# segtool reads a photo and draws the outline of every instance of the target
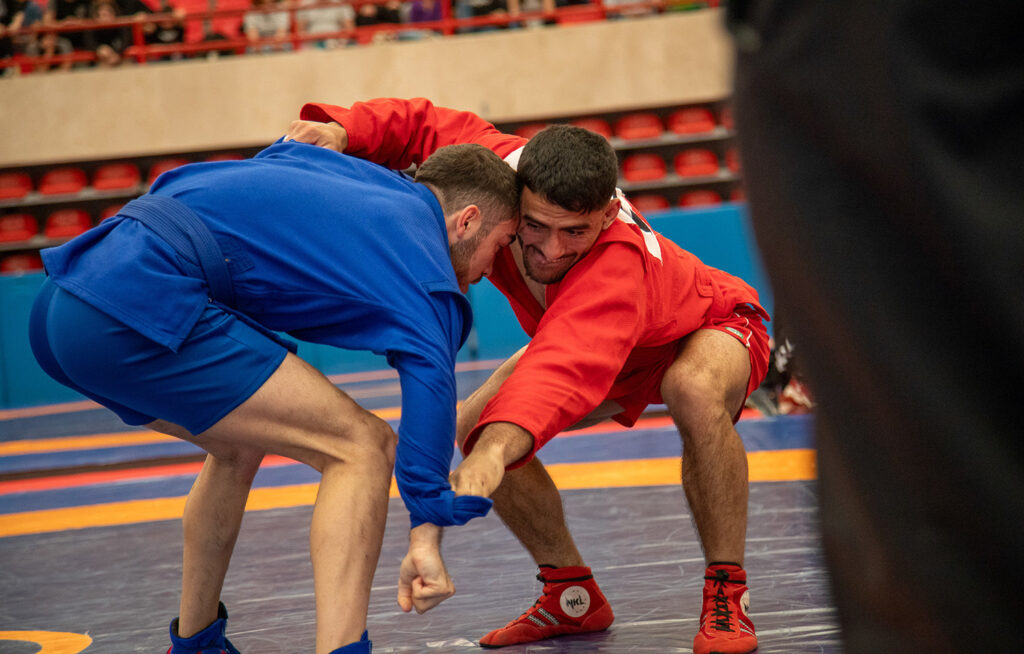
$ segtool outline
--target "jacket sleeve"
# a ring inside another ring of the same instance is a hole
[[[477,496],[455,496],[448,480],[454,448],[457,393],[454,369],[462,318],[456,306],[446,304],[448,311],[439,310],[437,315],[450,323],[449,328],[435,333],[424,324],[420,344],[388,352],[388,361],[399,373],[402,402],[402,415],[398,433],[395,474],[399,491],[410,513],[412,527],[427,523],[443,526],[462,525],[472,518],[486,515],[492,505],[491,499]]]
[[[348,108],[319,103],[308,103],[300,111],[300,119],[321,122],[336,122],[343,126],[348,134],[349,142],[345,152],[393,169],[403,170],[414,164],[420,164],[437,149],[453,144],[472,143],[483,145],[503,158],[524,145],[526,140],[518,136],[502,133],[491,124],[473,113],[440,107],[423,98],[406,99],[384,98],[354,104]]]
[[[583,260],[576,264],[560,285],[557,298],[548,307],[531,342],[510,376],[486,406],[463,448],[468,455],[486,424],[497,422],[514,423],[534,435],[534,447],[530,453],[510,468],[525,464],[543,445],[560,432],[586,416],[602,402],[642,332],[641,317],[645,314],[644,266],[641,255],[631,245],[613,242],[595,249]]]

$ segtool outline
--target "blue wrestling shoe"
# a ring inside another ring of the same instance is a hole
[[[226,621],[228,616],[225,605],[221,602],[218,608],[218,619],[198,633],[188,638],[183,638],[178,635],[178,617],[170,622],[170,636],[172,643],[166,654],[242,654],[226,639]]]
[[[334,650],[329,654],[371,654],[372,650],[372,642],[368,638],[368,632],[364,631],[360,640],[340,648]]]

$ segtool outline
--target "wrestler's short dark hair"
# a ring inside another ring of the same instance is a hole
[[[415,175],[415,181],[428,184],[435,188],[440,194],[439,200],[445,213],[455,212],[471,204],[477,205],[484,214],[483,226],[486,234],[496,225],[517,216],[519,207],[520,187],[515,173],[509,165],[487,148],[476,144],[460,144],[440,148],[428,157],[419,167]]]
[[[521,183],[550,202],[568,211],[579,213],[588,213],[605,207],[614,195],[618,177],[618,161],[614,151],[605,138],[591,131],[571,125],[552,125],[539,132],[526,144],[518,163],[518,176]]]

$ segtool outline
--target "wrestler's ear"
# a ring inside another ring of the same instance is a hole
[[[461,241],[473,237],[481,227],[482,223],[482,213],[477,205],[471,204],[458,211],[455,218],[455,234],[458,241]]]
[[[621,201],[617,198],[613,198],[606,207],[602,216],[602,230],[607,229],[614,221],[618,216],[621,206]]]

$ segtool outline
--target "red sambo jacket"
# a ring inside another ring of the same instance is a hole
[[[626,410],[613,419],[631,427],[648,404],[661,402],[658,389],[663,372],[674,359],[679,340],[710,321],[730,315],[738,305],[748,305],[767,320],[756,291],[739,278],[703,264],[698,258],[652,230],[619,192],[623,204],[618,219],[600,235],[592,249],[573,266],[561,282],[546,286],[546,310],[531,294],[509,248],[501,249],[489,279],[508,299],[520,323],[532,340],[510,377],[484,409],[465,446],[467,453],[482,429],[491,422],[511,422],[531,432],[535,442],[533,451],[515,465],[522,465],[547,441],[591,412],[606,398],[618,400]],[[487,147],[515,167],[526,139],[501,132],[476,114],[434,106],[428,99],[379,99],[345,108],[323,104],[306,104],[301,111],[301,119],[342,124],[349,136],[346,152],[400,170],[421,162],[440,147],[461,143],[476,143]]]

